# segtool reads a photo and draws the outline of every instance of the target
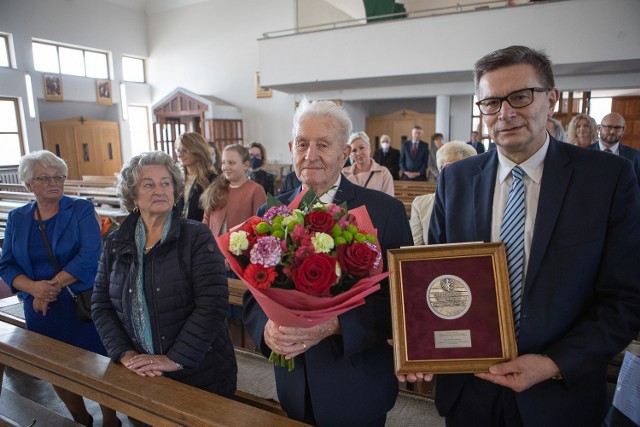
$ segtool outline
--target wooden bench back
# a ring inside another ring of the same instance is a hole
[[[300,426],[305,425],[273,413],[201,390],[164,377],[148,378],[139,377],[121,365],[113,363],[107,358],[4,322],[0,322],[0,363],[64,388],[110,407],[150,425],[157,426],[205,426]]]
[[[435,193],[437,185],[435,182],[419,181],[394,180],[394,197],[402,202],[403,202],[408,218],[410,215],[411,204],[416,196]]]

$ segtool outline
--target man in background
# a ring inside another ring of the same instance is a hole
[[[390,172],[394,180],[399,179],[399,173],[400,151],[390,146],[391,140],[388,135],[382,135],[380,138],[380,148],[375,151],[374,156],[374,160],[379,164],[386,167]]]
[[[474,130],[471,134],[470,139],[471,140],[466,143],[470,145],[476,150],[477,154],[480,154],[485,152],[485,147],[479,135],[479,132],[475,131]]]
[[[603,118],[599,127],[599,140],[589,146],[589,148],[618,155],[630,161],[638,178],[638,183],[640,186],[640,151],[624,145],[620,143],[625,130],[625,120],[623,116],[617,113],[610,113]]]
[[[441,148],[444,143],[444,138],[443,134],[439,133],[434,133],[431,137],[431,143],[429,156],[428,160],[428,164],[429,174],[428,181],[433,182],[437,182],[438,178],[440,172],[437,166],[437,151]]]
[[[427,181],[427,168],[429,156],[429,149],[427,143],[420,139],[423,133],[423,127],[415,125],[412,129],[412,139],[403,143],[400,154],[400,171],[402,180]]]

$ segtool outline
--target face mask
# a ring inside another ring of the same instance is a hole
[[[250,161],[250,165],[251,169],[257,169],[261,167],[262,165],[262,158],[260,157],[252,157]]]
[[[381,148],[385,151],[387,151],[389,149],[390,145],[388,142],[382,142],[381,144]]]

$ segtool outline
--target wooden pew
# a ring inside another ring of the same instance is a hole
[[[394,197],[399,200],[405,205],[405,208],[408,218],[410,215],[411,204],[416,196],[427,194],[435,193],[437,184],[434,182],[420,181],[416,181],[394,180]]]
[[[119,411],[145,423],[155,426],[205,426],[302,426],[303,424],[285,417],[207,392],[163,377],[145,378],[133,374],[123,366],[113,363],[107,358],[4,322],[0,322],[0,363],[64,388]]]

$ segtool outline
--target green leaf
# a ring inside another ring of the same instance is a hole
[[[283,203],[278,199],[272,195],[267,193],[266,210],[267,210],[271,208],[271,207],[283,205]]]

